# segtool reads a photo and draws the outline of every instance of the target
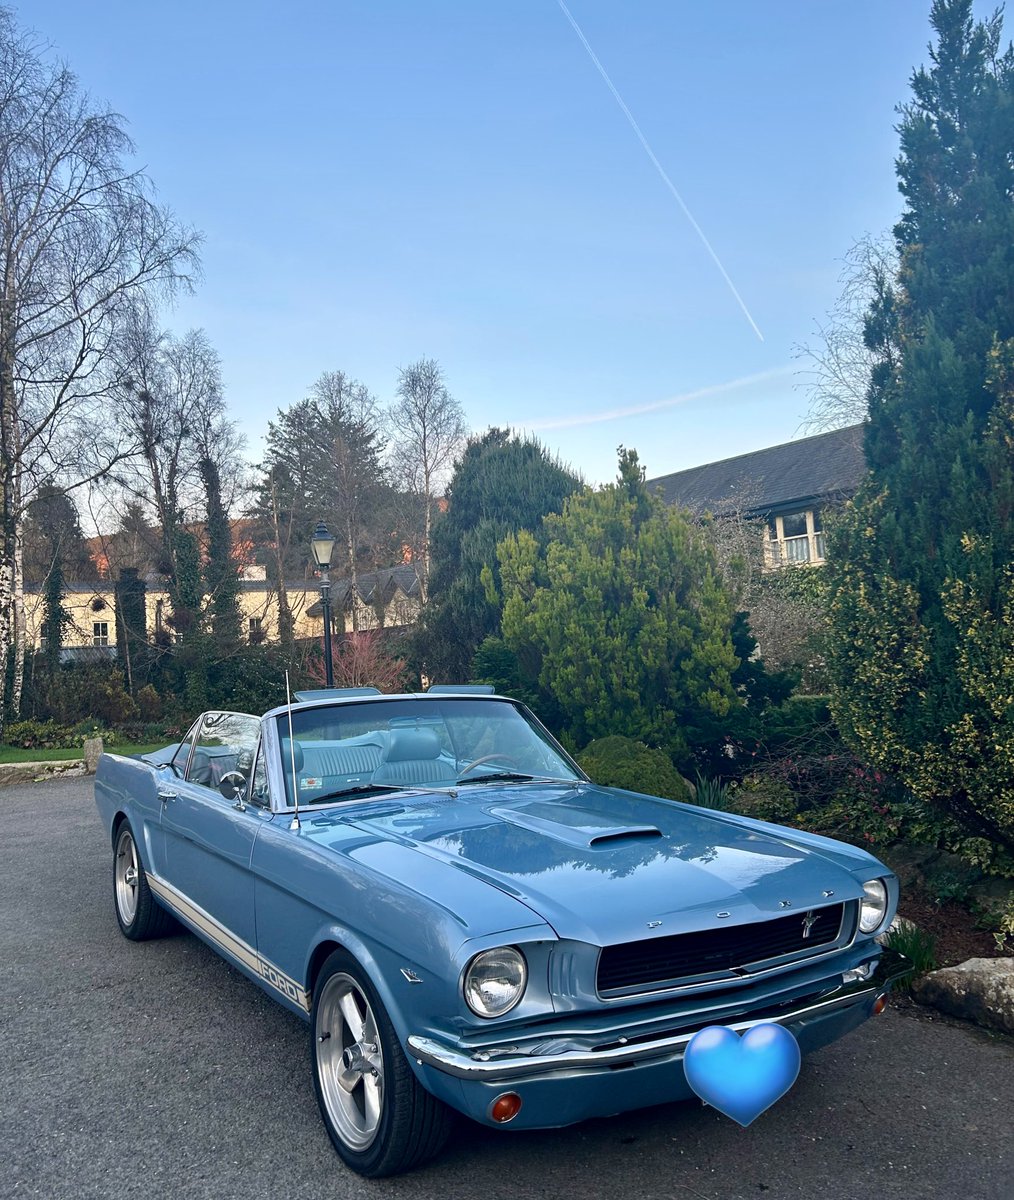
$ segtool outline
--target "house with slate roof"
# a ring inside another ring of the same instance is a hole
[[[867,470],[863,453],[863,424],[815,435],[646,481],[669,503],[679,505],[699,514],[709,513],[717,517],[734,515],[764,521],[765,564],[771,569],[791,564],[819,565],[826,561],[822,514],[855,494]]]

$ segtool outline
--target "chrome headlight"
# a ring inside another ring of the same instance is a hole
[[[522,999],[527,983],[527,967],[525,959],[520,951],[512,947],[504,947],[479,953],[472,961],[465,972],[463,986],[465,1000],[472,1011],[481,1017],[497,1017],[509,1011]]]
[[[883,923],[887,910],[887,889],[881,880],[877,879],[869,881],[864,884],[864,895],[861,906],[859,926],[862,933],[872,933]]]

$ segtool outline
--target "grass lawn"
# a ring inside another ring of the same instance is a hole
[[[7,746],[0,746],[0,763],[35,762],[77,760],[83,757],[82,748],[45,748],[25,749]],[[110,751],[124,755],[133,755],[150,752],[159,749],[168,743],[159,742],[150,744],[126,744],[107,747]]]

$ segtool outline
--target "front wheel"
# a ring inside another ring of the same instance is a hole
[[[128,939],[138,941],[158,937],[175,931],[177,924],[171,914],[159,905],[152,894],[132,830],[127,821],[123,820],[116,833],[114,847],[113,893],[116,916],[121,931]]]
[[[451,1117],[447,1108],[418,1083],[399,1045],[395,1031],[372,985],[352,956],[339,949],[326,960],[317,981],[311,1018],[311,1050],[316,1096],[326,1128],[339,1155],[350,1168],[366,1177],[375,1178],[404,1172],[439,1153],[450,1131]]]

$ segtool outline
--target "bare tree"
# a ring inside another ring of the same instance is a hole
[[[203,519],[209,504],[209,478],[214,479],[215,511],[223,512],[235,507],[245,479],[236,424],[228,418],[222,391],[219,358],[203,330],[191,330],[181,337],[159,331],[150,317],[138,314],[124,340],[123,382],[119,391],[119,419],[124,438],[138,447],[136,455],[117,465],[112,474],[127,504],[132,502],[151,512],[161,536],[160,572],[167,577],[176,623],[181,632],[199,620],[204,588],[200,579],[194,577],[196,524]]]
[[[365,385],[348,377],[341,371],[329,371],[321,375],[312,387],[312,403],[327,463],[320,473],[318,485],[329,491],[340,522],[340,532],[344,543],[349,576],[354,594],[358,586],[358,564],[360,543],[370,511],[374,507],[381,483],[380,456],[384,448],[376,399]],[[352,613],[353,632],[358,630],[358,607],[353,602]]]
[[[133,150],[119,115],[93,107],[69,69],[49,62],[41,45],[17,29],[10,11],[0,8],[0,709],[4,698],[6,665],[14,631],[19,529],[25,505],[41,482],[56,483],[68,489],[103,473],[122,451],[103,436],[97,418],[114,374],[114,351],[125,311],[145,292],[172,291],[195,271],[197,238],[154,202],[146,178],[123,163]]]
[[[340,546],[333,565],[357,587],[361,565],[375,566],[378,548],[384,541],[385,518],[382,510],[387,491],[379,459],[384,446],[376,399],[366,386],[340,371],[327,371],[316,380],[308,397],[279,412],[269,426],[255,503],[249,511],[267,551],[267,568],[279,602],[280,633],[284,640],[291,637],[293,615],[285,582],[290,573],[302,578],[307,570],[311,536],[316,523],[323,518]],[[358,608],[352,607],[353,628],[358,629]]]
[[[255,539],[265,548],[267,572],[278,597],[279,636],[285,645],[291,645],[294,632],[294,617],[286,580],[292,577],[303,578],[306,570],[306,553],[314,522],[321,514],[309,511],[319,483],[316,440],[318,432],[312,402],[305,400],[289,409],[278,411],[277,420],[268,422],[265,457],[259,468],[261,476],[249,515],[254,519]]]
[[[423,523],[419,578],[421,600],[426,603],[429,584],[433,511],[440,490],[446,484],[455,459],[463,447],[467,434],[463,406],[448,392],[439,363],[431,359],[421,359],[399,372],[397,399],[390,413],[395,439],[392,460],[397,477],[412,495],[418,498],[422,507]]]
[[[846,255],[839,279],[840,293],[825,322],[816,324],[817,343],[797,346],[797,356],[810,364],[804,370],[810,395],[809,412],[802,426],[809,433],[822,432],[864,422],[867,415],[867,395],[873,368],[883,360],[883,353],[870,347],[867,335],[867,322],[871,311],[890,289],[890,282],[896,273],[896,255],[892,240],[867,235],[853,246]]]

